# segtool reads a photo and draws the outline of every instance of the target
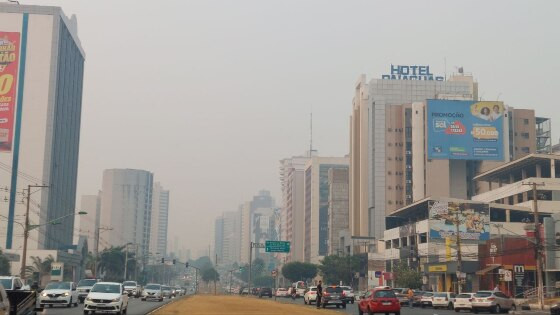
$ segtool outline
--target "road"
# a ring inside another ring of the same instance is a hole
[[[144,315],[155,309],[172,301],[174,301],[174,299],[171,300],[167,299],[161,302],[151,301],[142,301],[139,299],[134,298],[129,298],[129,303],[127,315]],[[60,315],[69,314],[83,314],[83,304],[79,304],[79,306],[70,308],[63,307],[45,308],[43,312],[38,314]]]
[[[440,309],[424,308],[418,307],[410,308],[404,305],[401,309],[401,315],[444,315],[459,314],[452,310]],[[346,309],[338,309],[334,306],[328,307],[328,309],[333,310],[344,313],[351,314],[358,314],[357,304],[347,304]],[[303,305],[303,299],[297,299],[294,301],[290,298],[278,298],[277,301],[284,303],[296,304]],[[547,312],[525,311],[521,311],[519,310],[514,313],[517,314],[547,314]],[[464,311],[460,313],[466,314],[464,313],[473,314]],[[306,306],[309,307],[316,307],[314,306]],[[488,313],[480,313],[483,314],[490,314]]]

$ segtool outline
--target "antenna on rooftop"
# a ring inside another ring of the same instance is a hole
[[[313,118],[312,109],[311,107],[310,116],[310,142],[309,157],[312,157],[313,155]]]

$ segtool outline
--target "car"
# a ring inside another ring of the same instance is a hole
[[[171,287],[167,286],[162,286],[162,296],[165,298],[171,299],[172,297],[172,291]]]
[[[421,305],[421,301],[422,295],[426,292],[424,291],[415,290],[414,292],[413,299],[413,306],[417,306]]]
[[[260,288],[254,287],[251,290],[251,294],[255,296],[258,296],[259,294],[259,292]]]
[[[182,288],[179,286],[175,286],[175,292],[176,296],[180,296],[184,295],[183,292]]]
[[[140,287],[136,281],[127,281],[123,282],[124,291],[130,296],[128,297],[133,296],[137,298],[140,297],[141,293]]]
[[[92,288],[85,300],[83,313],[86,314],[100,312],[120,314],[126,313],[128,308],[128,295],[124,290],[122,283],[112,282],[97,282]]]
[[[353,289],[349,286],[341,286],[342,290],[343,289],[345,296],[345,302],[348,303],[354,304],[355,301],[355,297]]]
[[[454,305],[455,293],[451,292],[435,292],[433,296],[432,303],[432,305],[434,309],[441,308],[446,308],[450,310],[454,310]]]
[[[272,288],[261,288],[259,291],[259,298],[262,298],[264,296],[268,296],[270,298],[274,297],[273,296],[272,292]]]
[[[160,302],[164,299],[162,290],[162,286],[160,284],[148,283],[144,288],[142,292],[141,300],[143,301],[152,300],[156,300]]]
[[[30,290],[30,286],[28,285],[24,285],[24,284],[20,277],[16,276],[0,276],[0,284],[5,288],[3,289],[11,291],[20,290]]]
[[[248,288],[244,288],[240,290],[240,295],[249,295],[249,290]]]
[[[407,294],[409,289],[407,288],[393,288],[393,290],[399,300],[400,305],[404,304],[408,304],[409,302],[408,296]]]
[[[288,289],[284,288],[278,288],[276,291],[276,297],[287,297],[289,296],[289,292]]]
[[[553,315],[560,315],[560,303],[555,303],[557,304],[553,304],[550,309],[550,314]]]
[[[360,301],[358,303],[358,311],[359,315],[363,315],[365,313],[369,314],[380,313],[386,313],[384,314],[393,313],[396,315],[400,315],[401,306],[398,298],[394,291],[390,289],[386,288],[375,288],[366,292],[366,294],[360,297]]]
[[[475,314],[481,311],[489,311],[493,313],[500,313],[504,311],[514,310],[516,308],[513,300],[500,291],[479,291],[473,296],[472,306],[472,310]]]
[[[337,309],[341,307],[346,308],[345,295],[343,289],[339,286],[327,286],[323,291],[321,302],[321,307],[325,308],[330,305],[336,305]]]
[[[316,303],[317,297],[317,287],[315,286],[311,286],[306,289],[303,297],[304,303],[305,304],[311,305],[315,303]]]
[[[454,308],[455,312],[460,312],[461,310],[465,310],[472,311],[472,301],[475,293],[460,293],[455,297]]]
[[[41,308],[47,305],[52,308],[55,305],[60,305],[68,307],[78,306],[79,299],[75,283],[71,282],[50,282],[41,293],[39,297],[39,304]]]
[[[79,303],[83,303],[85,299],[94,285],[96,283],[100,280],[96,279],[83,279],[78,282],[77,287],[78,296],[79,300]]]
[[[425,292],[421,297],[420,301],[420,305],[423,309],[424,308],[427,306],[432,306],[432,304],[434,293],[432,292]]]

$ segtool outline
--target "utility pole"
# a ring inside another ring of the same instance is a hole
[[[29,234],[30,226],[29,218],[30,204],[31,188],[44,188],[49,187],[44,185],[28,185],[26,199],[26,210],[24,230],[24,240],[22,256],[22,262],[21,266],[20,275],[21,279],[26,279],[25,274],[26,264],[27,246]]]
[[[248,285],[248,295],[249,297],[252,293],[251,289],[252,271],[252,256],[253,246],[254,244],[251,240],[250,245],[249,266]]]
[[[462,293],[462,258],[461,245],[460,228],[460,224],[459,213],[462,209],[458,208],[456,210],[455,227],[456,225],[456,234],[457,256],[457,268],[456,272],[457,276],[458,292],[459,294]]]
[[[538,185],[543,187],[544,183],[529,182],[531,183],[523,183],[523,185],[527,185],[532,186],[533,201],[533,205],[534,225],[535,229],[534,233],[535,237],[535,257],[536,261],[537,283],[537,295],[539,303],[539,307],[542,311],[544,308],[544,297],[542,267],[541,238],[540,240],[540,223],[538,211],[537,186]]]
[[[97,269],[98,262],[99,256],[99,243],[101,230],[106,231],[113,230],[113,228],[103,227],[98,227],[96,228],[95,239],[95,246],[94,250],[95,250],[94,270],[95,271],[93,271],[96,278],[98,278]]]
[[[128,245],[131,243],[127,243],[125,246],[125,257],[124,274],[123,281],[126,281],[127,279],[127,274],[128,258]]]

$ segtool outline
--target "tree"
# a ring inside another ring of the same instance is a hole
[[[7,257],[3,254],[1,250],[0,251],[0,276],[7,276],[11,275],[11,266],[9,261]]]
[[[338,283],[342,281],[349,284],[353,284],[355,275],[355,273],[363,274],[367,265],[367,255],[344,256],[330,255],[332,256],[327,256],[321,261],[321,265],[319,267],[322,273],[326,283]]]
[[[33,264],[26,266],[25,270],[25,274],[27,278],[32,279],[37,282],[41,285],[43,284],[43,278],[51,273],[52,264],[55,260],[53,256],[50,255],[43,259],[37,256],[31,256],[30,258]]]
[[[215,282],[220,280],[219,273],[212,267],[205,269],[202,270],[202,280],[207,283],[208,283],[211,281]]]
[[[254,278],[253,285],[257,287],[274,287],[274,284],[275,280],[272,276],[266,275],[260,275]]]
[[[416,270],[412,268],[404,261],[400,261],[400,262],[393,266],[393,273],[396,286],[400,287],[416,289],[422,287],[422,274]]]
[[[318,269],[317,265],[312,264],[308,263],[298,262],[292,262],[285,264],[282,268],[282,272],[283,276],[293,282],[302,280],[306,280],[314,278],[317,275]]]

